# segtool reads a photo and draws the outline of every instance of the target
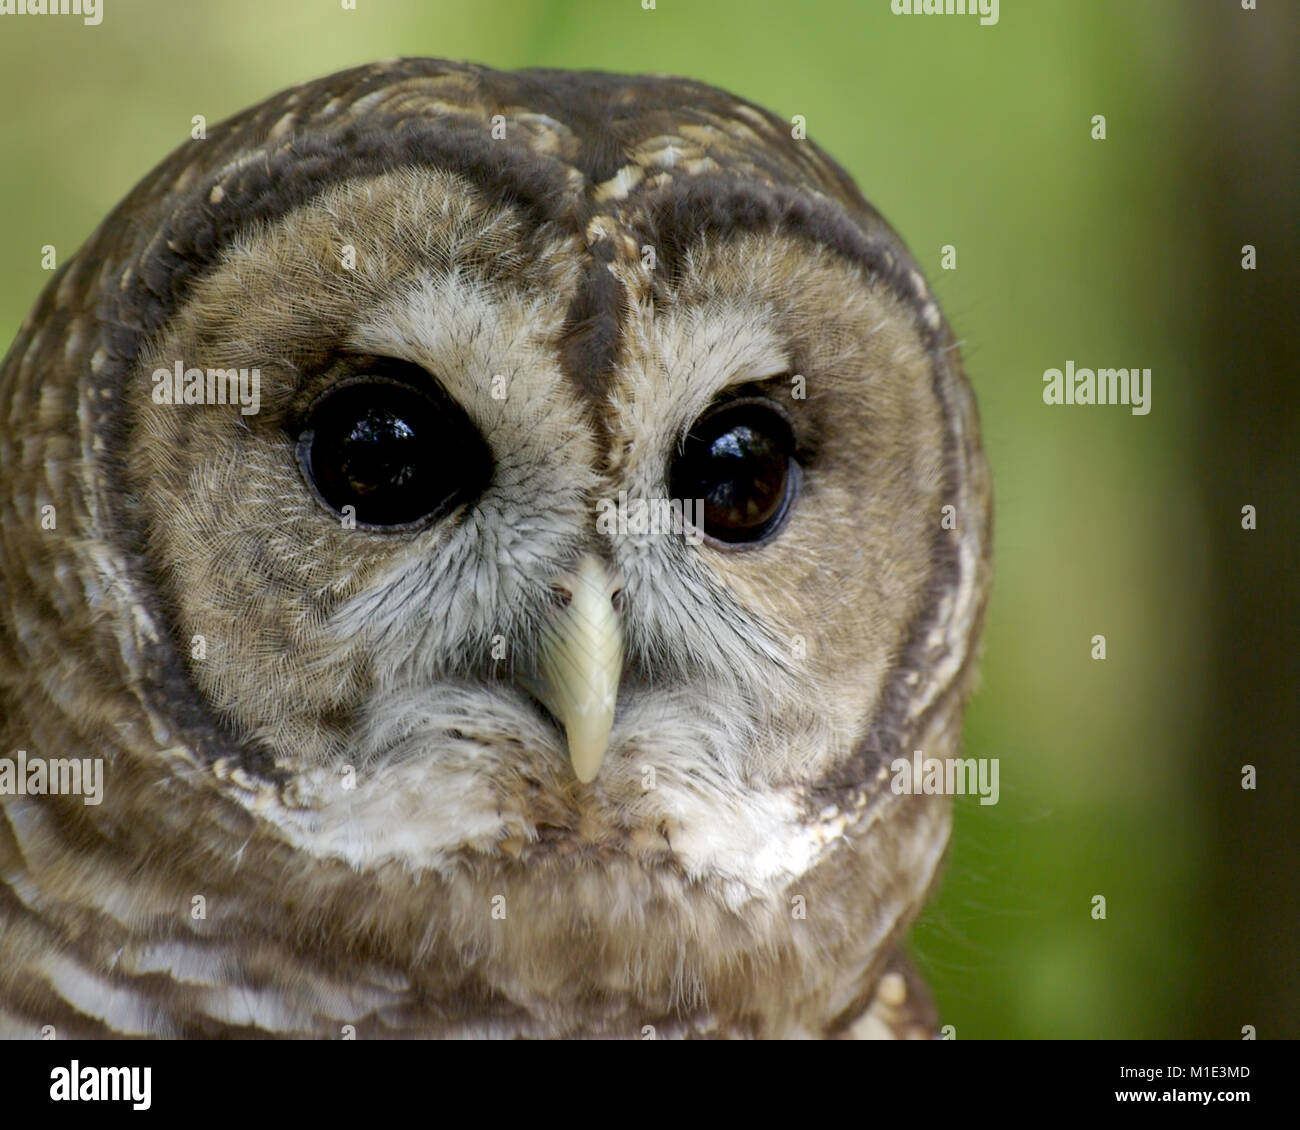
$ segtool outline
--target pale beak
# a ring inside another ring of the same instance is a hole
[[[572,595],[567,605],[558,611],[544,630],[539,651],[537,696],[564,727],[572,766],[579,781],[587,784],[596,778],[608,746],[623,663],[622,625],[613,600],[619,588],[601,559],[588,553],[580,559],[574,572],[560,582]]]

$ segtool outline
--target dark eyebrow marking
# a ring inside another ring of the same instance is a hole
[[[726,237],[738,231],[798,235],[831,249],[861,267],[916,310],[923,340],[929,350],[941,345],[943,335],[937,307],[928,292],[916,288],[923,273],[900,239],[879,214],[864,201],[851,212],[835,201],[779,184],[756,184],[719,174],[703,174],[666,187],[645,199],[634,221],[644,240],[656,247],[657,263],[668,286],[681,275],[686,255],[706,237]]]
[[[604,392],[619,354],[621,338],[618,314],[623,287],[602,261],[597,259],[587,266],[568,310],[560,343],[560,357],[563,370],[572,382],[589,397],[598,397]]]

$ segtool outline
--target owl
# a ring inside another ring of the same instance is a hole
[[[990,576],[990,489],[973,398],[954,339],[914,259],[840,167],[782,117],[695,81],[398,59],[294,87],[186,143],[144,179],[49,282],[0,369],[0,1030],[10,1037],[219,1037],[822,1038],[935,1035],[936,1010],[904,954],[907,931],[936,879],[949,840],[950,799],[897,791],[891,761],[956,754]]]

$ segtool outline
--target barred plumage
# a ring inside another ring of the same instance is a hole
[[[103,803],[75,795],[0,795],[0,1025],[8,1036],[203,1035],[572,1035],[869,1035],[930,1033],[934,1014],[898,953],[947,845],[945,800],[889,791],[892,757],[954,752],[989,578],[989,489],[971,396],[950,334],[915,262],[838,166],[771,113],[695,82],[399,60],[338,74],[282,93],[178,149],[134,190],[48,285],[0,369],[0,758],[103,758]],[[376,397],[414,397],[467,469],[482,445],[486,476],[413,523],[347,522],[310,462],[327,398],[358,383]],[[699,426],[720,403],[750,414],[735,435],[786,443],[783,507],[747,545],[594,528],[599,500],[663,498]],[[577,704],[536,689],[555,656],[541,645],[577,568],[592,570],[615,605],[618,636],[592,662],[619,666],[607,745],[570,766]],[[159,401],[151,374],[174,366],[258,371],[258,410]]]

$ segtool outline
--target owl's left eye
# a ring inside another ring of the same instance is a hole
[[[366,375],[340,382],[311,405],[298,439],[297,456],[304,475],[322,501],[335,513],[346,514],[349,505],[358,525],[378,529],[409,529],[478,495],[490,478],[492,463],[488,446],[461,408],[444,395],[440,397],[403,381]]]
[[[734,544],[758,542],[774,533],[784,522],[799,481],[799,466],[795,459],[795,436],[787,416],[769,401],[759,398],[745,398],[722,403],[704,414],[692,428],[671,471],[671,493],[683,501],[702,499],[703,532],[717,541]]]

